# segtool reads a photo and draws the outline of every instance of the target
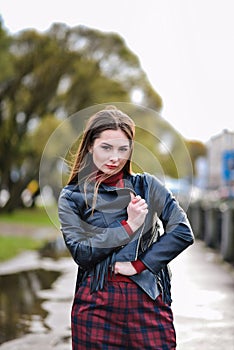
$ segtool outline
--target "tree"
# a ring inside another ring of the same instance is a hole
[[[122,38],[118,35],[113,33],[104,33],[81,26],[70,28],[62,24],[54,24],[47,33],[39,33],[34,30],[26,30],[12,37],[8,35],[0,24],[0,53],[3,58],[0,62],[0,190],[5,189],[9,192],[9,199],[0,211],[6,210],[11,211],[22,205],[21,195],[26,186],[34,179],[38,179],[38,172],[40,155],[34,142],[39,142],[33,132],[37,130],[48,115],[60,120],[90,105],[115,101],[130,102],[132,92],[137,89],[141,91],[144,104],[159,111],[162,105],[161,97],[154,91],[141,67],[137,56],[129,50]]]
[[[195,165],[196,161],[199,157],[205,157],[207,153],[207,149],[204,143],[194,140],[187,140],[186,143],[191,159],[193,167],[193,174],[196,175],[196,169]]]

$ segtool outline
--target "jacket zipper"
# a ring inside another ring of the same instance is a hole
[[[140,242],[143,232],[145,225],[145,223],[144,223],[141,230],[140,235],[139,235],[137,244],[135,256],[135,260],[137,260],[138,254],[140,243]]]

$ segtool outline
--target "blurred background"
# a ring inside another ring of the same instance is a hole
[[[52,163],[43,163],[51,177],[40,182],[40,166],[48,141],[56,129],[62,131],[56,142],[57,147],[63,132],[61,126],[67,118],[90,107],[113,102],[145,107],[144,120],[137,116],[137,140],[157,161],[158,167],[154,167],[150,156],[145,157],[143,166],[139,167],[139,159],[134,170],[145,168],[161,178],[185,208],[191,221],[196,237],[221,254],[223,260],[233,266],[234,256],[234,133],[233,114],[234,58],[233,43],[234,23],[232,17],[234,6],[231,0],[183,1],[119,1],[115,3],[105,0],[94,2],[88,0],[83,3],[69,0],[65,3],[42,1],[35,3],[26,0],[18,1],[9,0],[0,2],[0,263],[5,262],[23,252],[34,249],[44,257],[56,259],[67,254],[62,244],[58,226],[56,202],[59,194],[59,188],[55,179],[61,176],[61,161],[59,157]],[[36,269],[33,275],[13,275],[1,274],[0,344],[30,331],[33,322],[38,324],[38,318],[45,319],[43,310],[28,312],[28,298],[32,301],[38,289],[48,288],[58,276],[53,269],[46,272]],[[6,316],[10,311],[12,285],[22,286],[23,281],[27,287],[23,288],[12,311],[17,327],[10,327]],[[30,298],[23,293],[27,289],[31,290]],[[80,130],[84,120],[80,117]],[[144,149],[140,156],[144,159]],[[26,306],[20,310],[19,304]]]

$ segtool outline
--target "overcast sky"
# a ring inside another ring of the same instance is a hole
[[[170,124],[186,138],[206,142],[213,136],[220,133],[224,128],[234,132],[234,0],[120,0],[116,1],[106,0],[68,0],[64,1],[46,0],[35,1],[27,0],[0,0],[0,11],[5,27],[11,34],[27,28],[34,28],[40,31],[46,31],[54,22],[61,22],[73,27],[81,24],[107,32],[116,32],[123,37],[127,45],[139,58],[142,66],[155,90],[162,96],[164,106],[161,114]]]

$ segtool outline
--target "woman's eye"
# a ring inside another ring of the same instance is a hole
[[[110,150],[112,148],[109,146],[102,146],[102,149],[106,150]]]
[[[127,152],[128,150],[128,148],[123,147],[125,148],[120,148],[120,152]]]

